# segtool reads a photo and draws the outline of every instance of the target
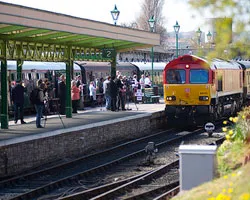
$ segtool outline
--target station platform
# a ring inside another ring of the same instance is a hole
[[[15,142],[22,141],[29,138],[30,139],[34,138],[35,140],[37,134],[45,133],[54,131],[59,130],[64,130],[64,132],[70,132],[70,129],[75,128],[79,126],[101,122],[109,120],[114,120],[130,116],[134,116],[139,114],[148,113],[152,113],[162,111],[164,110],[165,106],[163,99],[160,99],[160,103],[148,104],[144,104],[140,103],[136,104],[132,102],[126,105],[126,111],[122,111],[114,112],[108,110],[104,107],[96,107],[92,108],[90,107],[86,107],[85,110],[78,110],[78,114],[72,114],[72,118],[66,118],[66,116],[57,114],[53,115],[48,115],[46,122],[45,120],[46,116],[42,119],[41,123],[44,128],[36,128],[35,120],[35,116],[24,116],[24,121],[28,124],[21,124],[20,119],[15,125],[14,121],[9,121],[9,129],[0,129],[0,147],[3,146],[11,141],[11,143]]]
[[[68,118],[64,115],[49,115],[45,121],[46,116],[42,120],[42,125],[46,128],[36,128],[35,119],[35,115],[23,118],[26,124],[21,124],[19,120],[16,125],[13,121],[9,121],[9,129],[0,129],[0,178],[3,177],[16,174],[52,162],[80,156],[116,145],[120,142],[126,141],[151,134],[151,131],[160,127],[166,124],[166,120],[164,111],[165,105],[162,99],[159,103],[149,104],[136,104],[132,103],[126,105],[127,111],[110,112],[103,107],[87,108],[72,115],[72,118]]]

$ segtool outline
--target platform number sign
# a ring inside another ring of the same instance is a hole
[[[105,58],[111,58],[115,57],[115,49],[113,48],[103,48],[102,51],[102,57]]]

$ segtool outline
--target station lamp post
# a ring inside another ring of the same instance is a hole
[[[116,25],[120,12],[117,8],[116,4],[114,7],[114,10],[110,11],[114,22],[114,25]]]
[[[209,51],[211,47],[212,36],[211,32],[209,31],[207,35],[207,39],[209,44]]]
[[[198,39],[198,45],[200,48],[201,42],[201,38],[202,32],[200,28],[199,27],[197,31],[196,31]]]
[[[154,71],[153,67],[154,63],[154,50],[152,45],[151,50],[151,55],[152,69],[152,73],[151,71],[152,75],[152,87],[154,84]],[[154,32],[154,24],[155,26],[154,14],[148,21],[150,28],[151,32]]]
[[[174,29],[176,36],[176,58],[178,58],[178,36],[180,28],[180,24],[179,26],[178,21],[175,22],[177,23],[173,26],[174,28]]]

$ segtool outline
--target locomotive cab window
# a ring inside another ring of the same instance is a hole
[[[190,70],[190,83],[194,84],[198,83],[196,84],[200,84],[204,83],[204,84],[208,83],[209,77],[209,75],[208,70],[200,69],[196,70],[198,69],[192,69],[194,70]]]
[[[169,69],[167,72],[166,76],[167,82],[167,83],[172,84],[182,84],[186,82],[185,79],[185,70],[181,70]]]

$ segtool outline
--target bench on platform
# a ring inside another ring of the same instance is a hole
[[[159,103],[160,96],[156,95],[154,95],[154,93],[153,88],[145,88],[144,93],[144,101],[142,102],[147,103]]]
[[[152,103],[159,103],[160,96],[158,95],[153,95],[155,96],[151,96],[151,99]]]

